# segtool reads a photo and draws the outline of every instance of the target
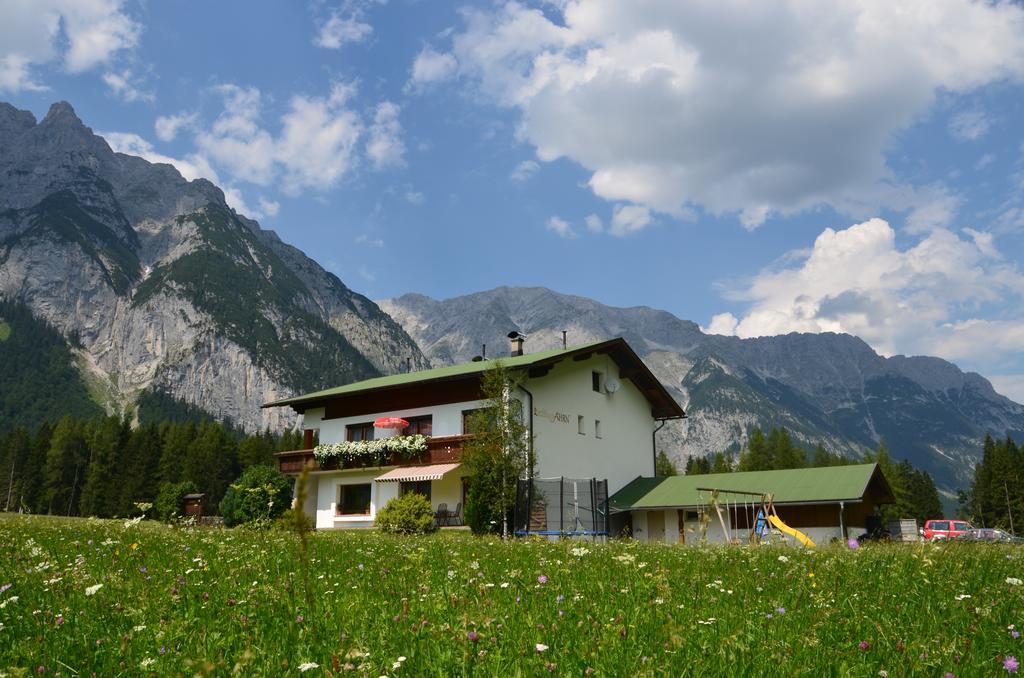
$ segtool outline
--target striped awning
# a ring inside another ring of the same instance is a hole
[[[438,464],[419,466],[402,467],[394,469],[383,474],[374,480],[384,482],[414,482],[432,480],[440,480],[444,475],[458,467],[459,463],[450,463],[448,464]]]

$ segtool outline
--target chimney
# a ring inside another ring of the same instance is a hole
[[[510,341],[510,354],[512,357],[523,356],[523,344],[526,337],[517,331],[513,331],[508,334]]]

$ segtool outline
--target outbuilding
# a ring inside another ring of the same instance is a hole
[[[672,543],[746,543],[757,520],[762,497],[770,498],[780,519],[818,544],[862,535],[877,518],[879,506],[895,502],[892,490],[876,463],[829,467],[660,477],[638,477],[613,495],[609,500],[611,515],[624,516],[632,534],[637,540]]]

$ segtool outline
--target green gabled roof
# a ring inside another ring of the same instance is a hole
[[[743,495],[726,495],[725,490],[772,493],[776,504],[799,503],[835,503],[841,501],[861,501],[873,479],[880,484],[878,490],[883,503],[893,500],[892,491],[875,463],[853,465],[814,468],[678,476],[652,478],[638,477],[613,495],[609,500],[612,511],[682,507],[698,507],[707,503],[710,493],[696,488],[713,488],[722,490],[721,498],[741,503],[754,499]]]
[[[607,352],[619,361],[631,364],[634,383],[640,388],[652,403],[658,418],[673,418],[685,416],[684,412],[623,339],[617,338],[605,341],[499,359],[485,360],[457,365],[375,378],[267,403],[261,407],[289,406],[298,409],[310,406],[314,403],[353,394],[399,388],[416,384],[459,380],[479,375],[500,362],[508,369],[523,369],[555,363],[563,359],[593,352]]]

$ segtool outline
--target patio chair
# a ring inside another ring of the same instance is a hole
[[[435,521],[438,526],[442,526],[447,525],[449,514],[446,503],[439,503],[436,510]]]
[[[463,506],[461,502],[458,502],[455,509],[449,516],[449,525],[460,526],[462,525],[462,508]]]

